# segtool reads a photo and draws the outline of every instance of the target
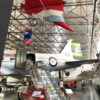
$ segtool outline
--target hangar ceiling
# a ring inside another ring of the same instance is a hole
[[[11,14],[7,37],[6,42],[6,49],[14,49],[18,48],[22,49],[26,49],[27,51],[31,51],[35,53],[60,53],[63,48],[65,45],[68,39],[75,39],[75,40],[80,42],[82,46],[82,50],[84,58],[85,59],[90,58],[90,54],[92,57],[97,53],[96,49],[97,43],[99,40],[100,30],[99,32],[100,27],[99,16],[100,9],[100,4],[99,0],[96,2],[96,6],[94,6],[95,2],[96,1],[88,0],[63,0],[67,2],[66,3],[64,6],[64,16],[65,22],[67,22],[70,27],[75,31],[73,32],[71,32],[64,29],[60,27],[53,24],[48,23],[35,18],[33,17],[35,16],[29,16],[23,13],[20,9],[20,4],[21,0],[14,0],[12,9]],[[24,45],[24,30],[27,28],[32,28],[32,44],[28,45]],[[95,7],[95,16],[93,16],[94,10]],[[93,23],[93,17],[94,19],[94,26]],[[92,47],[91,48],[91,43],[92,43]],[[92,42],[91,41],[92,39]]]

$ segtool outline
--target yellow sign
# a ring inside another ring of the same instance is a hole
[[[51,87],[46,87],[47,90],[51,90]]]
[[[75,56],[82,56],[82,53],[72,53],[74,57]]]
[[[80,46],[80,43],[71,43],[71,45],[78,46]]]

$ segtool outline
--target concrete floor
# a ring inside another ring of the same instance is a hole
[[[68,98],[67,96],[67,100],[100,100],[100,96],[96,90],[95,91],[94,87],[90,87],[86,88],[80,88],[72,89],[73,93],[71,96],[70,94]]]
[[[15,91],[8,91],[0,93],[0,100],[18,100],[17,96],[17,92]]]
[[[87,88],[80,88],[72,89],[74,93],[68,97],[67,95],[67,99],[65,100],[100,100],[100,97],[96,91],[93,87],[89,87]],[[11,91],[4,91],[1,93],[0,94],[0,100],[18,100],[17,96],[17,92],[12,90],[13,91],[9,90]]]

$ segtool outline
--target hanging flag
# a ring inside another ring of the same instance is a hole
[[[63,15],[62,15],[64,10],[63,10],[65,2],[62,0],[23,0],[23,2],[22,2],[20,7],[23,12],[29,15],[34,16],[41,19],[41,20],[43,19],[42,16],[43,16],[45,21],[47,21],[51,23],[53,23],[66,29],[72,32],[74,31],[66,24],[64,20]]]
[[[32,28],[27,28],[29,29],[25,29],[24,40],[24,44],[32,44]]]

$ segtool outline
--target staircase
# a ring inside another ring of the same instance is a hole
[[[27,64],[28,69],[26,70],[30,70],[30,75],[31,73],[32,80],[36,87],[36,83],[39,81],[42,81],[46,90],[49,100],[66,100],[61,91],[59,87],[54,79],[55,78],[52,78],[50,71],[48,69],[44,70],[42,69],[38,69],[34,66],[33,66],[31,61],[28,61]]]
[[[38,72],[41,76],[41,78],[46,89],[47,93],[49,96],[50,100],[65,100],[65,97],[63,96],[61,91],[59,87],[54,79],[54,77],[53,79],[49,71],[47,70],[38,69]]]

